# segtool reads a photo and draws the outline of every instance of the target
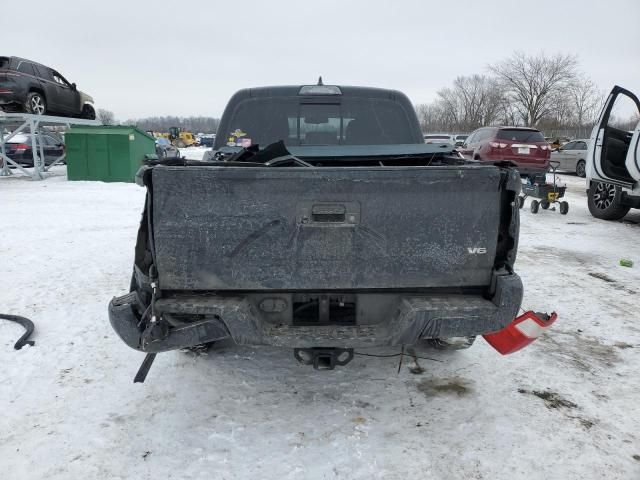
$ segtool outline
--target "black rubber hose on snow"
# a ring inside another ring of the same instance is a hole
[[[22,335],[14,345],[14,349],[18,350],[27,344],[31,346],[35,346],[35,342],[27,339],[34,333],[34,325],[32,321],[24,317],[13,315],[4,314],[0,314],[0,319],[11,321],[18,323],[25,328],[26,332]]]

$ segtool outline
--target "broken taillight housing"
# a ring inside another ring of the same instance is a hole
[[[484,339],[494,348],[503,355],[513,353],[529,345],[557,320],[557,315],[555,311],[550,314],[528,311],[516,318],[505,328],[497,332],[483,335]]]

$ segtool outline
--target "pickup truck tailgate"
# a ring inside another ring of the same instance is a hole
[[[163,166],[152,170],[152,227],[160,288],[167,290],[244,290],[407,289],[443,287],[488,286],[491,280],[498,242],[503,242],[504,216],[517,223],[517,215],[504,192],[508,170],[490,166],[380,167],[330,167],[300,168],[266,167]]]

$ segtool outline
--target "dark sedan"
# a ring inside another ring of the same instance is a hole
[[[178,148],[171,144],[169,140],[165,138],[157,138],[156,141],[156,154],[159,159],[177,159],[181,158]]]
[[[34,164],[33,159],[32,139],[31,135],[19,134],[8,140],[5,145],[7,157],[19,164],[26,167],[33,167]],[[43,149],[45,165],[50,165],[63,155],[65,151],[65,147],[62,139],[53,135],[45,134],[37,136],[39,140],[43,142]]]

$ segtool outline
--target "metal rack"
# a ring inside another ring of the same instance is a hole
[[[40,133],[45,133],[42,127],[59,127],[68,128],[72,125],[100,125],[100,121],[64,117],[18,113],[8,113],[0,112],[0,158],[2,165],[0,176],[8,176],[14,173],[10,167],[11,166],[35,180],[45,179],[45,173],[53,166],[61,162],[66,158],[64,154],[58,158],[50,165],[45,165],[43,146]],[[33,159],[33,167],[24,167],[8,157],[6,153],[6,143],[17,134],[26,134],[31,136],[31,140]],[[11,132],[5,135],[5,131]]]

